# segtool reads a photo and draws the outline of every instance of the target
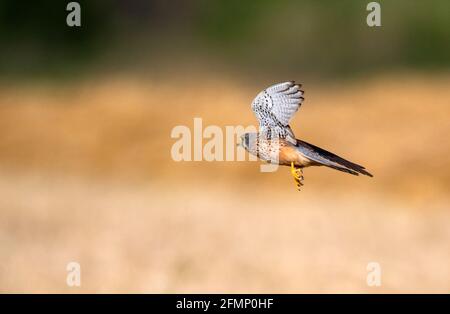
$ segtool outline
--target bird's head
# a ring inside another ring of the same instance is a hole
[[[258,134],[256,133],[244,133],[240,138],[240,143],[237,145],[240,146],[249,151],[253,151],[256,146]]]

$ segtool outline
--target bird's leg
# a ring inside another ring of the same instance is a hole
[[[304,180],[302,168],[298,167],[299,168],[295,167],[294,162],[291,162],[291,174],[293,177],[296,184],[298,190],[300,191],[301,186],[303,186],[303,182]]]

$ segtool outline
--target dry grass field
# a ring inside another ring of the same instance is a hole
[[[298,193],[287,168],[271,173],[261,173],[257,162],[174,162],[169,152],[174,141],[169,135],[175,125],[193,126],[193,117],[201,117],[205,126],[250,125],[256,123],[249,104],[257,92],[271,82],[261,83],[197,76],[178,78],[140,78],[123,75],[59,84],[1,84],[0,92],[0,292],[265,292],[269,293],[338,292],[450,292],[450,122],[450,75],[388,75],[353,82],[323,83],[304,83],[307,99],[292,123],[297,136],[364,165],[374,174],[375,178],[355,177],[325,168],[305,169],[305,188]],[[80,262],[82,287],[67,287],[66,282],[66,264],[72,261]],[[368,262],[380,262],[383,282],[379,288],[366,285]]]

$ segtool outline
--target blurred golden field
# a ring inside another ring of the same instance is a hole
[[[251,100],[259,91],[276,82],[236,80],[231,76],[196,75],[142,77],[120,74],[57,84],[0,84],[0,220],[0,292],[254,292],[277,293],[332,292],[450,292],[450,145],[448,137],[450,133],[450,75],[387,74],[357,81],[309,82],[304,78],[293,78],[303,83],[307,98],[291,124],[297,136],[367,167],[376,177],[355,177],[325,168],[305,169],[305,187],[298,193],[286,167],[274,173],[261,173],[257,162],[173,162],[169,151],[175,140],[170,137],[171,128],[178,125],[193,126],[193,117],[202,117],[204,125],[251,125],[256,123],[250,108]],[[66,264],[72,261],[80,262],[82,272],[81,288],[66,286]],[[381,263],[382,286],[368,287],[366,265],[371,262]]]

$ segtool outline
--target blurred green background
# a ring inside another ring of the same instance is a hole
[[[82,28],[70,28],[65,25],[67,1],[53,1],[45,0],[29,2],[3,0],[0,4],[0,72],[2,76],[28,77],[33,76],[74,76],[98,69],[131,70],[142,69],[143,64],[149,67],[144,70],[173,66],[178,63],[193,64],[201,60],[202,65],[207,60],[214,64],[221,63],[251,76],[263,72],[286,74],[297,73],[312,74],[323,78],[337,75],[352,76],[368,72],[413,68],[431,70],[448,68],[450,64],[450,2],[446,0],[421,1],[413,0],[379,1],[381,7],[382,27],[367,27],[366,22],[366,6],[369,1],[313,1],[225,0],[165,1],[159,0],[105,1],[99,0],[79,1],[82,9]]]

